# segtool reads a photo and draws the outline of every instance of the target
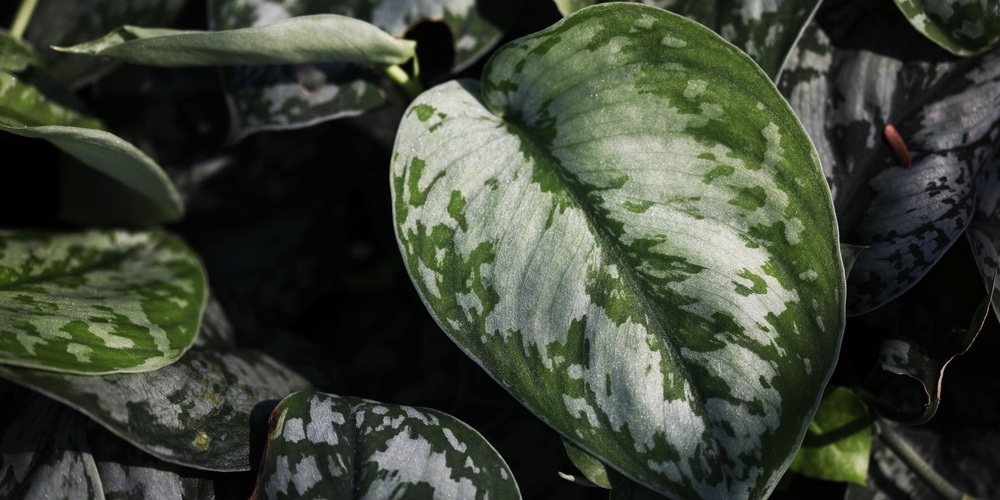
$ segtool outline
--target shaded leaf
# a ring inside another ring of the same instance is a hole
[[[198,258],[179,240],[163,232],[91,231],[61,234],[24,231],[0,231],[0,307],[5,312],[0,317],[0,363],[71,373],[94,374],[151,371],[173,363],[190,347],[198,331],[205,304],[205,277]]]
[[[915,28],[932,41],[954,54],[968,56],[986,51],[1000,39],[1000,9],[994,0],[895,0],[896,4]]]
[[[995,134],[1000,127],[1000,108],[981,104],[1000,99],[1000,53],[993,52],[974,59],[957,60],[915,33],[900,13],[891,6],[851,0],[827,2],[791,56],[779,86],[802,121],[817,148],[832,190],[843,242],[869,247],[859,255],[849,279],[848,314],[864,314],[899,296],[920,280],[964,231],[971,220],[976,196],[973,182],[996,148]],[[912,155],[912,166],[900,167],[883,135],[887,124],[894,124]]]
[[[582,9],[550,28],[502,47],[484,68],[482,87],[471,81],[447,83],[430,90],[411,104],[397,135],[392,179],[397,238],[415,287],[440,326],[478,363],[537,415],[583,449],[639,482],[676,497],[764,497],[775,486],[798,446],[832,370],[843,327],[843,268],[829,194],[812,146],[788,106],[753,61],[700,25],[662,10],[619,2]]]
[[[361,114],[385,103],[379,75],[365,68],[349,64],[304,64],[296,66],[267,66],[223,68],[222,72],[232,116],[231,141],[259,131],[304,127],[328,120]],[[212,2],[209,15],[217,29],[234,29],[260,25],[291,17],[324,14],[337,14],[369,22],[393,36],[402,37],[418,22],[428,20],[443,22],[452,32],[456,60],[447,62],[456,72],[473,63],[487,53],[499,40],[521,7],[522,0],[428,0],[417,2],[397,2],[381,0],[366,0],[351,2],[328,0],[307,2],[257,0]]]
[[[612,489],[624,480],[618,472],[609,468],[599,460],[578,447],[571,442],[564,439],[563,441],[564,447],[568,456],[572,462],[583,475],[586,481],[592,485],[607,489]],[[583,482],[572,476],[562,473],[559,474],[566,479],[576,482]]]
[[[12,37],[8,31],[0,30],[0,71],[9,72],[20,72],[31,66],[39,67],[43,65],[39,59],[37,53],[33,47],[25,41]]]
[[[118,190],[131,190],[128,196],[137,201],[129,205],[144,210],[138,213],[117,213],[113,204],[103,212],[106,216],[105,223],[148,225],[177,220],[184,214],[183,202],[169,179],[157,163],[139,149],[111,133],[96,129],[54,125],[46,126],[27,126],[0,117],[0,129],[25,137],[46,140],[81,162],[122,185],[105,186],[111,194]],[[94,217],[84,215],[83,222],[95,222]],[[75,214],[70,213],[68,218],[73,219]]]
[[[560,13],[565,16],[571,13],[596,3],[595,0],[554,0],[555,3]]]
[[[55,80],[70,88],[76,88],[95,82],[119,66],[119,62],[102,58],[88,58],[65,54],[52,50],[47,47],[72,45],[97,38],[122,25],[167,26],[186,3],[182,0],[46,0],[38,3],[24,37],[37,47],[44,48],[39,55],[51,72]]]
[[[155,459],[102,430],[86,429],[89,419],[66,406],[33,392],[22,390],[9,403],[20,409],[15,420],[6,426],[0,450],[0,494],[5,498],[106,498],[155,499],[168,498],[215,499],[213,481],[197,476],[197,471],[188,470]]]
[[[65,403],[91,418],[116,435],[147,453],[165,461],[198,469],[217,471],[245,471],[251,468],[251,422],[255,407],[279,399],[292,392],[311,388],[306,381],[265,354],[249,349],[236,349],[233,345],[228,320],[217,303],[208,308],[198,343],[175,363],[154,372],[103,376],[81,376],[10,367],[0,367],[0,376]]]
[[[867,477],[872,435],[871,422],[866,407],[850,390],[842,387],[835,387],[828,391],[810,425],[803,443],[789,469],[806,476],[829,481],[848,481],[864,485]]]
[[[261,470],[254,498],[310,497],[319,498],[520,498],[516,483],[508,467],[492,447],[475,430],[451,416],[434,410],[386,404],[355,398],[308,392],[289,395],[273,411],[265,461]]]

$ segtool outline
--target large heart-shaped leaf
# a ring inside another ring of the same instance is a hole
[[[358,66],[346,64],[305,64],[296,66],[268,66],[223,68],[222,73],[232,116],[231,136],[234,140],[257,131],[304,127],[326,120],[360,114],[385,103],[384,91],[380,88],[379,75]],[[426,0],[418,2],[371,0],[352,1],[326,0],[303,2],[288,0],[227,0],[212,2],[209,16],[217,29],[234,29],[261,25],[290,17],[324,14],[336,14],[366,21],[393,36],[403,37],[417,22],[431,20],[444,23],[452,32],[455,61],[439,61],[457,71],[475,62],[496,44],[520,8],[522,0]]]
[[[972,55],[986,51],[1000,39],[1000,9],[994,0],[895,0],[896,4],[915,28],[935,43],[957,55]]]
[[[151,371],[173,363],[190,347],[198,331],[205,304],[205,275],[198,258],[179,239],[162,232],[92,231],[61,234],[24,231],[0,231],[0,307],[4,312],[0,317],[0,363],[69,373],[94,374]]]
[[[813,148],[793,113],[763,72],[744,54],[701,25],[659,9],[622,3],[587,7],[543,31],[500,48],[484,69],[483,83],[453,82],[431,89],[412,104],[400,126],[391,168],[397,238],[415,286],[438,323],[466,352],[535,413],[574,442],[632,478],[669,495],[681,497],[763,497],[773,488],[799,445],[833,367],[843,326],[844,276],[830,195]]]
[[[229,321],[217,303],[212,302],[207,310],[198,342],[177,362],[154,372],[107,375],[98,377],[56,373],[31,369],[0,366],[0,376],[60,401],[88,416],[113,433],[145,452],[165,461],[198,469],[227,472],[244,471],[251,469],[251,420],[256,406],[276,401],[290,393],[311,388],[308,382],[264,353],[234,347]]]
[[[994,156],[996,131],[1000,125],[1000,107],[983,105],[1000,97],[1000,53],[993,52],[969,60],[959,60],[919,36],[892,5],[849,0],[827,3],[803,37],[789,61],[779,85],[815,143],[832,189],[843,241],[868,247],[858,258],[849,279],[848,310],[852,315],[866,313],[901,295],[923,277],[967,227],[972,218],[976,195],[974,185],[978,171]],[[899,136],[911,153],[912,165],[896,157],[886,137]],[[895,135],[886,128],[894,124]]]
[[[504,461],[483,437],[472,428],[451,416],[434,410],[387,404],[355,398],[318,393],[303,392],[287,396],[273,411],[265,460],[258,481],[254,498],[418,498],[520,499],[514,477]]]

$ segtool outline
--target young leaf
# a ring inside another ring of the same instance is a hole
[[[555,3],[560,13],[565,16],[570,14],[585,7],[595,4],[596,0],[554,0]]]
[[[972,59],[958,60],[917,34],[893,6],[860,0],[827,1],[790,58],[779,86],[813,139],[830,182],[843,242],[869,247],[857,258],[849,280],[848,313],[857,315],[873,310],[900,296],[922,278],[969,225],[975,208],[977,175],[992,159],[996,149],[993,131],[1000,125],[1000,107],[981,105],[1000,96],[1000,53],[994,51]],[[912,166],[900,166],[883,134],[888,123],[894,125],[912,155]]]
[[[451,416],[434,410],[386,404],[355,398],[303,391],[286,397],[273,411],[265,459],[253,498],[432,498],[505,499],[521,498],[513,475],[498,453],[475,430]]]
[[[791,465],[790,470],[807,476],[829,481],[849,481],[864,485],[867,477],[872,436],[871,421],[864,404],[848,389],[841,387],[834,387],[824,398],[811,424],[801,447]]]
[[[217,304],[208,309],[199,342],[174,364],[152,372],[94,377],[0,366],[0,376],[60,401],[88,416],[108,430],[144,452],[165,461],[197,469],[226,472],[251,470],[251,418],[257,405],[277,400],[292,392],[311,388],[307,381],[265,354],[247,349],[236,349],[225,336],[230,326]]]
[[[179,240],[163,232],[91,231],[61,234],[24,231],[0,231],[0,308],[5,311],[0,317],[0,363],[69,373],[90,374],[152,371],[173,363],[190,347],[198,331],[205,304],[205,275],[198,258]]]
[[[171,67],[282,64],[325,62],[351,62],[378,67],[404,63],[414,56],[415,42],[395,38],[369,23],[338,15],[315,15],[283,20],[262,26],[213,32],[124,26],[97,40],[68,47],[55,49],[68,53],[107,57],[135,64]]]
[[[985,52],[1000,39],[1000,9],[994,0],[895,0],[896,4],[915,28],[930,40],[954,54],[962,56],[967,56]]]
[[[484,68],[483,82],[451,82],[429,90],[410,106],[399,129],[392,162],[392,184],[397,238],[415,287],[435,319],[454,341],[532,411],[586,451],[644,485],[677,497],[765,497],[792,459],[832,372],[844,323],[844,274],[830,195],[813,148],[793,113],[763,72],[747,56],[699,24],[655,8],[617,2],[585,8],[545,30],[502,47]]]

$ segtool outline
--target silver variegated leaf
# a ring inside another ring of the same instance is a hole
[[[110,431],[145,452],[164,461],[198,469],[227,472],[249,470],[251,442],[250,421],[255,407],[311,387],[307,381],[265,354],[247,349],[236,349],[231,341],[228,321],[216,303],[208,308],[198,343],[177,362],[154,372],[103,376],[82,376],[19,368],[0,367],[0,376],[60,401],[90,417]]]
[[[216,498],[212,479],[197,476],[203,473],[160,461],[101,429],[88,428],[89,419],[66,406],[33,392],[23,389],[5,396],[14,397],[5,401],[20,408],[16,417],[4,428],[3,439],[0,443],[0,497],[5,498],[50,498],[73,499],[119,498],[156,500],[166,498],[209,499]]]
[[[694,0],[631,0],[635,2],[657,7],[682,15],[700,23],[713,30],[748,54],[774,81],[779,77],[785,60],[792,47],[820,4],[820,0],[728,0],[716,1]],[[574,1],[556,0],[557,5],[563,14],[597,3],[593,0],[578,0]]]
[[[995,139],[1000,135],[1000,130],[995,130],[989,135],[994,138],[992,150],[984,151],[984,164],[977,179],[977,197],[974,215],[966,233],[971,248],[979,268],[986,289],[992,293],[992,311],[996,317],[1000,319],[1000,297],[994,279],[995,274],[1000,267],[1000,140]]]
[[[53,233],[26,231],[0,231],[0,347],[0,363],[69,373],[90,374],[147,372],[166,366],[176,361],[192,344],[197,334],[205,304],[206,290],[205,275],[197,256],[179,239],[161,231],[91,230],[77,233]]]
[[[793,458],[834,366],[844,323],[844,275],[830,195],[814,150],[797,119],[766,76],[752,60],[706,28],[667,11],[620,2],[583,9],[547,29],[501,48],[484,68],[483,82],[455,81],[431,89],[411,104],[399,129],[391,166],[397,238],[414,284],[432,315],[457,344],[525,405],[570,440],[633,479],[674,497],[765,497]]]
[[[302,127],[337,118],[361,114],[385,103],[384,92],[379,87],[378,75],[358,66],[346,64],[305,64],[296,66],[264,66],[223,69],[223,80],[231,111],[233,126],[230,136],[234,139],[259,131]],[[332,0],[301,2],[286,0],[228,0],[211,3],[210,16],[216,29],[230,29],[257,26],[286,18],[330,13],[366,21],[395,37],[401,37],[418,22],[428,20],[444,22],[452,32],[455,51],[454,72],[467,67],[492,49],[520,8],[522,0],[426,0],[422,1],[366,0],[347,2]]]
[[[987,50],[1000,39],[1000,7],[995,0],[895,0],[896,4],[915,28],[925,36],[940,46],[955,54],[966,56],[981,53]]]
[[[309,392],[288,395],[271,413],[271,426],[265,459],[253,498],[432,498],[499,499],[520,498],[516,482],[508,466],[487,441],[472,428],[451,416],[434,410],[387,404],[356,398]]]
[[[972,219],[976,196],[975,179],[981,169],[994,157],[1000,125],[1000,108],[981,104],[1000,100],[1000,53],[993,52],[968,60],[957,60],[916,33],[893,6],[862,1],[846,0],[827,2],[790,57],[779,86],[802,121],[817,149],[832,190],[843,242],[867,247],[858,257],[849,279],[848,314],[866,313],[898,297],[920,280],[964,231]],[[897,157],[886,137],[898,135],[912,157],[912,165]],[[886,129],[893,124],[895,135]]]

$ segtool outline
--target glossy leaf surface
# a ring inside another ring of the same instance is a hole
[[[1000,39],[1000,6],[993,0],[895,0],[896,4],[918,31],[937,44],[955,54],[966,56],[983,52],[987,50]]]
[[[304,64],[292,65],[224,68],[222,73],[233,120],[232,138],[236,139],[257,131],[303,127],[327,120],[361,114],[385,103],[385,97],[378,74],[359,66],[347,64]],[[210,16],[217,29],[234,29],[261,25],[292,17],[322,14],[336,14],[368,22],[395,37],[402,37],[421,20],[445,23],[453,37],[454,61],[445,61],[455,72],[477,61],[500,40],[504,30],[515,17],[523,0],[426,0],[418,2],[402,2],[387,0],[365,0],[349,2],[326,0],[308,2],[260,0],[212,2]]]
[[[434,410],[387,404],[355,398],[303,391],[287,397],[273,411],[266,455],[255,493],[254,498],[441,498],[500,499],[521,498],[512,473],[499,455],[475,430],[451,416]]]
[[[849,277],[848,314],[864,314],[898,297],[920,280],[964,231],[972,219],[976,196],[975,181],[980,170],[994,157],[1000,117],[1000,107],[982,105],[1000,97],[1000,53],[991,52],[971,60],[959,60],[930,43],[912,29],[906,20],[893,6],[851,0],[827,2],[791,56],[779,86],[814,141],[831,186],[843,242],[867,247],[859,256]],[[900,166],[884,136],[887,124],[893,124],[913,156],[911,166]]]
[[[124,26],[97,40],[59,49],[63,52],[108,57],[130,63],[169,67],[280,64],[316,62],[349,62],[378,66],[400,64],[413,57],[415,43],[396,39],[370,24],[348,17],[333,15],[317,15],[294,18],[255,27],[220,31],[192,31]]]
[[[848,481],[864,485],[867,477],[871,450],[872,430],[870,418],[864,405],[850,390],[842,387],[834,387],[824,398],[810,426],[803,443],[791,466],[791,470],[810,477],[831,481]]]
[[[0,231],[0,307],[4,312],[0,317],[0,363],[71,373],[92,374],[151,371],[173,363],[190,347],[198,331],[205,303],[206,287],[204,272],[198,259],[181,241],[163,232],[91,231],[64,234],[21,231]]]
[[[843,325],[843,269],[831,204],[814,150],[790,108],[751,59],[702,26],[663,10],[623,3],[584,8],[550,28],[501,48],[484,68],[483,82],[451,82],[430,90],[410,105],[396,138],[392,180],[397,239],[415,286],[440,327],[525,405],[575,443],[628,476],[672,496],[764,497],[787,467],[816,408],[835,361]]]
[[[261,352],[233,347],[229,323],[218,305],[213,303],[208,309],[198,343],[177,362],[154,372],[102,376],[98,377],[61,374],[29,369],[0,367],[0,376],[47,395],[80,411],[123,439],[147,453],[164,461],[199,469],[218,471],[245,471],[251,468],[250,454],[251,418],[257,405],[282,398],[289,393],[310,388],[308,382]]]

